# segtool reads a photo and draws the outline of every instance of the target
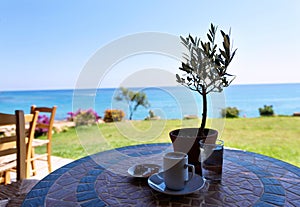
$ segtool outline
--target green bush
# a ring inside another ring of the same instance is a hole
[[[112,109],[108,109],[105,111],[104,120],[106,122],[113,122],[120,121],[124,118],[125,114],[122,110]]]
[[[224,109],[222,109],[222,115],[223,119],[224,117],[229,118],[238,118],[239,116],[240,111],[235,107],[227,107]]]
[[[261,116],[274,116],[274,112],[273,107],[272,105],[264,105],[264,106],[263,108],[259,108],[260,117]]]
[[[161,118],[155,114],[154,111],[150,110],[149,111],[149,116],[148,116],[143,120],[158,120]]]

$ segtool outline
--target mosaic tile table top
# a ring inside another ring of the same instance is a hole
[[[100,153],[77,160],[57,170],[50,174],[38,183],[27,195],[22,206],[26,207],[31,206],[104,206],[168,206],[172,207],[205,206],[300,206],[300,168],[272,158],[257,154],[243,151],[226,149],[224,152],[224,167],[221,184],[212,184],[206,183],[204,187],[199,191],[192,194],[181,196],[174,196],[162,194],[151,189],[147,183],[147,179],[130,177],[127,173],[127,169],[134,164],[147,163],[151,163],[162,164],[162,154],[173,149],[170,144],[150,144],[144,145],[130,146]]]

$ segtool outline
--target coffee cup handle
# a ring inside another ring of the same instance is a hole
[[[191,168],[192,172],[191,176],[188,176],[188,180],[186,182],[190,181],[193,177],[195,173],[195,169],[194,165],[190,164],[185,164],[185,168]]]

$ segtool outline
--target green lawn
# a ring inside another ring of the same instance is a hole
[[[194,127],[199,125],[198,120],[159,120],[157,121],[128,121],[116,123],[111,123],[101,124],[97,126],[72,128],[65,132],[53,135],[53,155],[75,159],[104,150],[130,145],[161,142],[170,142],[168,132],[173,129],[184,127]],[[221,137],[225,142],[225,146],[246,150],[270,156],[290,163],[300,167],[300,117],[267,117],[265,118],[248,118],[228,119],[224,120],[225,124],[224,130]]]

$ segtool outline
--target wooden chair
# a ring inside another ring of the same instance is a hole
[[[25,139],[26,147],[26,178],[29,178],[31,174],[30,172],[31,166],[30,167],[31,161],[30,163],[31,153],[31,147],[32,141],[34,138],[34,134],[38,117],[38,111],[37,111],[33,114],[25,114],[24,117],[25,125],[25,129],[26,141]],[[16,170],[15,168],[11,169],[11,168],[2,173],[3,175],[4,176],[0,176],[0,181],[1,179],[5,181],[5,184],[8,184],[10,180],[10,171],[14,171]],[[8,143],[3,143],[1,148],[15,148],[16,146],[16,142],[12,142]],[[11,161],[16,160],[14,159],[15,155],[11,155],[6,157],[6,159],[8,162],[10,157],[11,159]],[[10,164],[16,163],[17,162],[11,162]],[[26,125],[28,125],[28,129],[26,129]],[[1,184],[1,180],[0,182]]]
[[[32,170],[31,161],[32,147],[32,143],[34,139],[35,131],[38,119],[38,116],[39,112],[37,111],[33,112],[35,113],[25,115],[25,125],[28,125],[28,128],[24,131],[26,131],[26,168],[27,169],[26,178],[28,178],[33,174]]]
[[[40,116],[41,114],[45,115],[48,114],[49,119],[49,123],[40,123],[38,122],[35,127],[39,129],[43,129],[47,130],[47,140],[35,139],[32,140],[31,157],[31,163],[33,174],[34,175],[36,175],[36,171],[37,171],[34,161],[35,160],[45,157],[47,158],[48,168],[48,173],[52,172],[51,157],[51,146],[52,134],[54,119],[56,112],[57,107],[55,106],[51,107],[41,107],[31,106],[31,112],[32,114],[37,111],[38,111]],[[35,148],[36,147],[43,146],[46,145],[46,153],[41,155],[35,155],[34,147]]]
[[[14,115],[12,114],[6,114],[0,113],[0,126],[15,125],[15,133],[8,136],[2,137],[0,139],[0,173],[4,173],[4,179],[0,179],[6,184],[10,183],[10,175],[9,170],[16,167],[17,180],[22,180],[26,178],[26,149],[25,136],[26,138],[25,131],[25,121],[24,112],[20,110],[16,110]]]

